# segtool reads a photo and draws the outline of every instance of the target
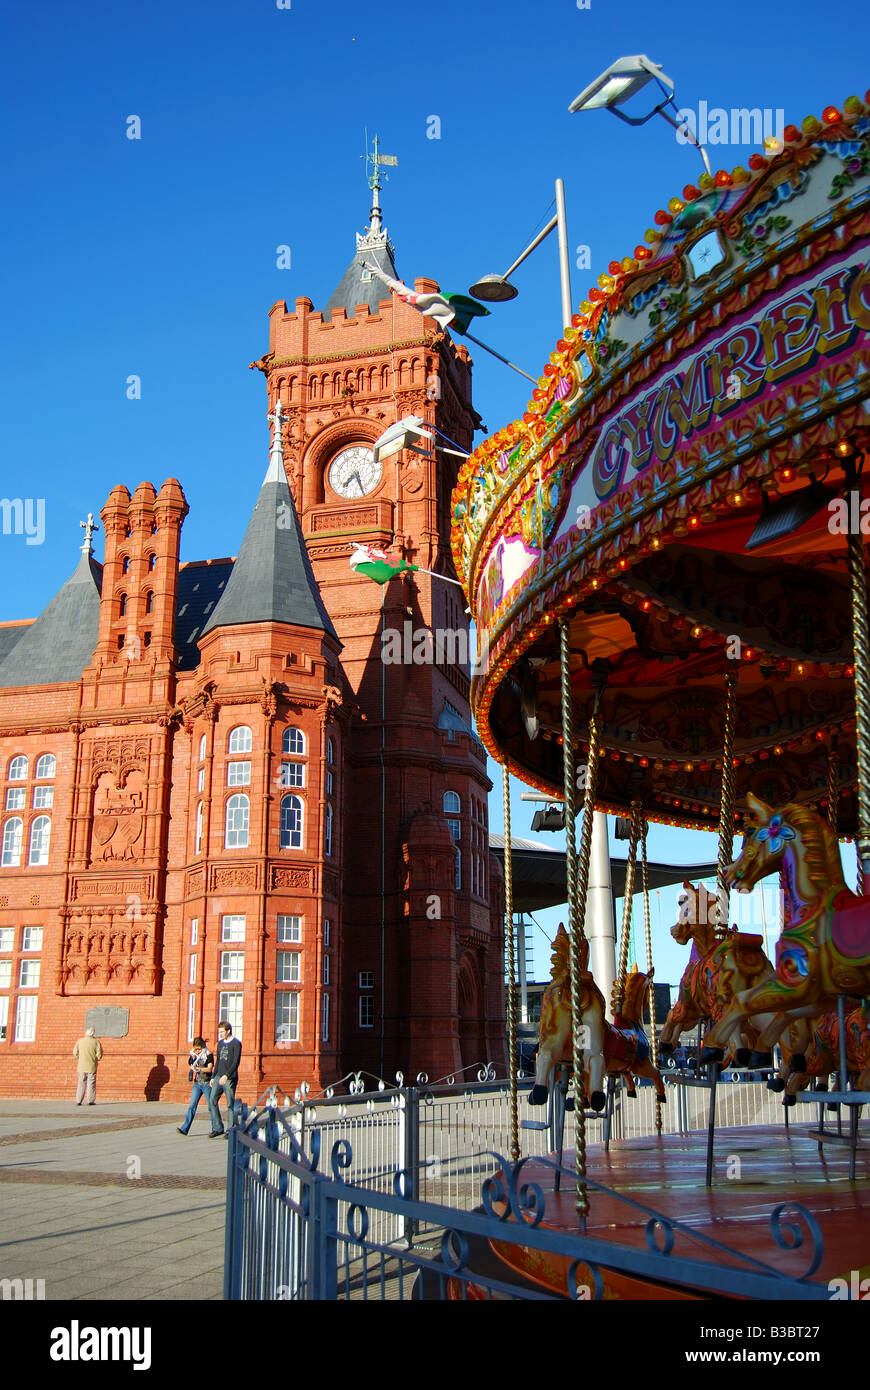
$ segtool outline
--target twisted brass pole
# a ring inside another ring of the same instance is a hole
[[[726,871],[733,858],[735,782],[733,757],[736,716],[736,696],[737,674],[730,670],[725,676],[726,700],[725,704],[719,832],[717,883],[717,897],[719,909],[717,928],[720,932],[727,932],[729,927],[729,891],[726,879]]]
[[[647,838],[647,824],[644,820],[641,839],[642,861],[642,880],[647,968],[648,973],[652,973],[653,967],[651,940],[651,924],[648,877]],[[650,982],[649,991],[650,1041],[652,1065],[658,1069],[658,1047],[655,990],[654,983]],[[656,1093],[655,1112],[655,1125],[657,1132],[661,1132],[662,1126],[661,1101]]]
[[[856,841],[862,878],[870,873],[870,634],[868,620],[865,557],[862,536],[850,534],[848,538],[848,560],[851,589],[855,684],[858,823]]]
[[[510,1136],[512,1161],[516,1163],[520,1158],[519,1136],[516,1049],[516,978],[513,917],[512,862],[509,771],[506,758],[503,767],[505,919],[507,940],[508,974],[507,1024],[508,1038],[508,1065],[510,1108]]]
[[[829,753],[828,772],[828,822],[836,837],[838,829],[838,781],[839,765],[837,753],[838,737],[836,733],[832,733]]]
[[[598,711],[602,692],[602,686],[597,687],[589,729],[589,744],[579,862],[576,851],[574,729],[569,630],[568,621],[560,620],[561,711],[562,715],[563,767],[566,831],[566,869],[569,927],[569,960],[571,984],[576,1186],[575,1205],[581,1228],[585,1228],[589,1205],[586,1177],[586,1145],[584,1099],[585,1052],[580,1012],[581,943],[585,937],[584,925],[590,861],[592,822],[599,747]]]
[[[624,1003],[630,937],[637,849],[641,823],[641,800],[633,799],[631,805],[632,813],[631,818],[630,839],[623,899],[623,916],[618,970],[612,996],[612,1010],[615,1018],[620,1012]]]

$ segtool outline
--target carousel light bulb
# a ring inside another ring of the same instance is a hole
[[[652,607],[651,601],[647,599],[641,603],[641,611],[648,612]]]
[[[661,545],[661,541],[658,537],[654,537],[651,542],[652,549],[659,549]]]
[[[691,629],[691,633],[693,637],[697,638],[701,636],[703,630],[701,626],[696,625]]]

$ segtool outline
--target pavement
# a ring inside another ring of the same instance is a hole
[[[185,1103],[111,1102],[78,1107],[72,1102],[0,1099],[0,1279],[43,1280],[45,1300],[221,1300],[223,1277],[227,1141],[207,1138],[210,1127],[204,1101],[187,1138],[175,1132],[187,1112]]]

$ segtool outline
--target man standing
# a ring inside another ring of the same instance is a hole
[[[75,1104],[80,1106],[87,1094],[87,1104],[95,1105],[95,1092],[97,1065],[102,1056],[101,1044],[95,1037],[95,1028],[89,1027],[82,1038],[75,1043],[73,1053],[78,1065],[78,1080]]]
[[[228,1022],[221,1021],[218,1028],[219,1038],[215,1061],[212,1086],[208,1102],[212,1126],[210,1138],[219,1137],[225,1134],[218,1109],[218,1102],[221,1092],[225,1092],[227,1109],[227,1128],[231,1128],[234,1122],[233,1111],[236,1085],[241,1054],[241,1042],[232,1037],[232,1028]]]

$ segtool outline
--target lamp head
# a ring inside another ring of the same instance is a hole
[[[490,302],[504,302],[514,299],[518,294],[518,290],[505,277],[492,273],[484,276],[477,282],[469,287],[469,294],[478,299]]]
[[[578,95],[568,108],[571,113],[587,110],[614,108],[620,106],[652,80],[656,80],[673,95],[674,82],[662,72],[660,65],[654,63],[644,55],[634,55],[620,58]]]

